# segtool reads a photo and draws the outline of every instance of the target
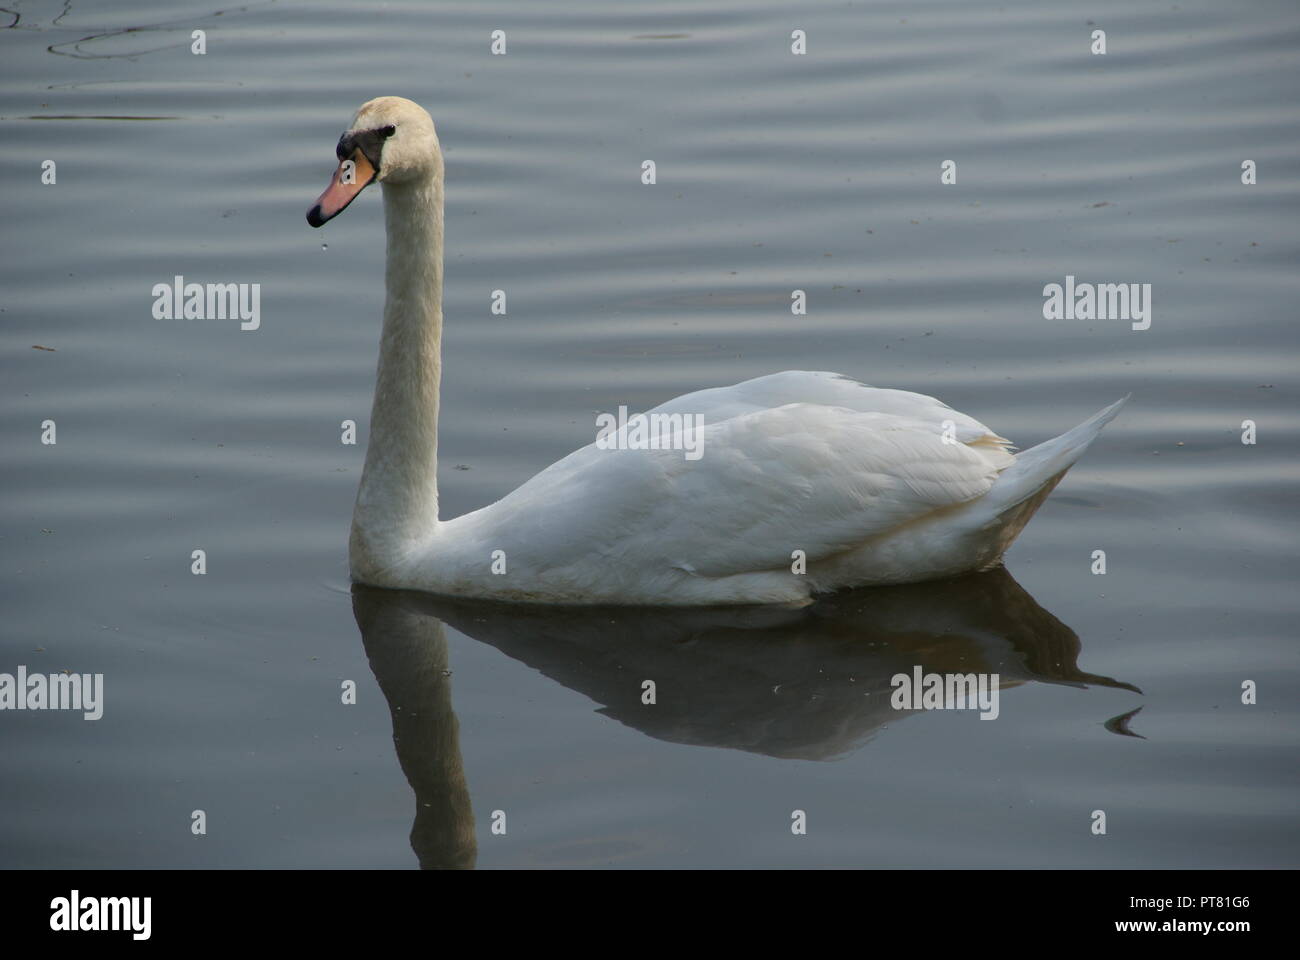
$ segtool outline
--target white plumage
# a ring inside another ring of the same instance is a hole
[[[814,594],[850,586],[907,582],[949,576],[994,565],[1056,482],[1120,408],[1122,400],[1066,434],[1016,457],[1005,438],[929,396],[868,386],[832,373],[788,371],[678,397],[646,413],[703,417],[701,433],[675,439],[701,445],[699,459],[686,458],[680,441],[668,449],[603,449],[593,442],[557,462],[496,503],[456,519],[438,520],[436,488],[436,436],[441,327],[442,160],[432,122],[419,106],[398,98],[381,98],[362,107],[344,141],[364,143],[367,131],[393,128],[372,162],[384,187],[388,238],[387,300],[369,448],[353,522],[351,553],[354,578],[375,585],[528,602],[682,604],[807,603]]]

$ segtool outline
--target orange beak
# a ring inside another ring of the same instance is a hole
[[[361,150],[356,148],[350,157],[341,161],[333,176],[329,185],[306,215],[308,223],[313,227],[319,227],[344,210],[361,191],[374,179],[376,172]]]

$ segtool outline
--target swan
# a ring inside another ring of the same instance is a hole
[[[444,163],[433,121],[423,107],[402,97],[380,97],[362,105],[336,147],[338,168],[306,219],[315,228],[341,213],[371,181],[382,185],[387,242],[384,310],[369,439],[348,539],[351,577],[361,584],[455,596],[550,604],[808,605],[816,595],[850,587],[931,580],[994,567],[1036,509],[1124,404],[1125,397],[1054,440],[1016,454],[1007,439],[929,395],[872,387],[829,372],[786,371],[678,397],[650,410],[670,426],[657,449],[638,448],[636,418],[552,465],[494,504],[453,519],[439,519],[436,481],[442,321]]]

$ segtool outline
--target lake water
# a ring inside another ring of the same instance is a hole
[[[0,867],[812,866],[1231,867],[1300,866],[1297,611],[1297,216],[1300,211],[1300,9],[1293,3],[736,3],[179,3],[10,2],[0,19],[0,159],[5,213],[1,236],[0,671],[103,673],[105,713],[0,712]],[[386,93],[419,100],[436,120],[447,160],[446,332],[439,484],[446,517],[484,506],[594,435],[596,414],[787,368],[819,369],[938,396],[1026,447],[1057,434],[1124,394],[1134,398],[1008,552],[1007,570],[951,583],[842,594],[806,611],[510,610],[350,587],[345,545],[369,413],[382,296],[383,232],[377,189],[318,232],[302,218],[333,170],[333,145],[361,101]],[[1005,692],[995,722],[968,711],[894,712],[888,678],[913,668],[1001,673]],[[173,279],[261,284],[261,323],[153,319],[151,288]],[[1152,284],[1150,329],[1121,320],[1044,320],[1043,286],[1077,281]],[[342,420],[359,422],[363,444],[340,444]],[[659,683],[657,706],[640,704],[641,679]],[[791,290],[807,291],[808,315],[791,315]],[[489,313],[496,288],[508,290],[508,315]],[[506,31],[507,55],[489,53],[491,31]],[[207,575],[191,574],[192,550],[206,550]],[[206,30],[206,54],[191,53],[191,30]],[[807,54],[791,54],[794,29],[807,31]]]

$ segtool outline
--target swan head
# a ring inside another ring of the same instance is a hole
[[[319,227],[344,210],[366,186],[373,182],[397,185],[431,179],[441,171],[442,157],[433,121],[425,110],[411,100],[388,96],[371,100],[361,106],[336,146],[339,164],[329,185],[306,215],[309,225]]]

